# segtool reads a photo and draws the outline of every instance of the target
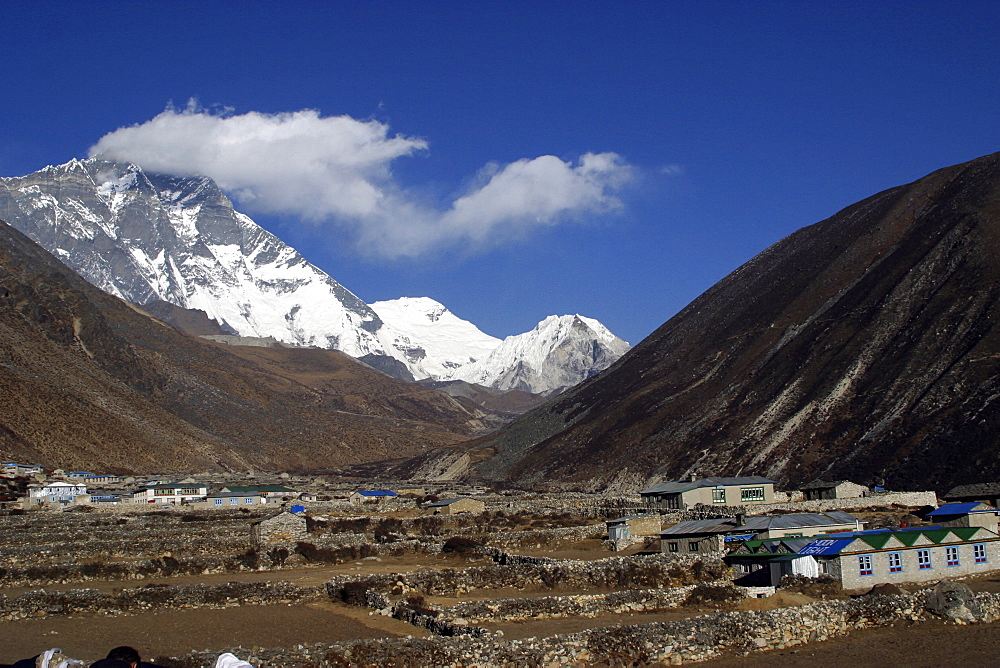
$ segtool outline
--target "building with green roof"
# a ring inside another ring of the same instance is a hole
[[[276,497],[292,497],[297,496],[298,492],[285,486],[277,485],[228,485],[222,488],[221,492],[230,494],[249,495],[255,495],[269,498]]]
[[[883,583],[916,583],[989,572],[1000,568],[1000,536],[982,527],[931,527],[925,528],[890,529],[826,534],[822,537],[763,539],[737,542],[725,559],[737,572],[736,584],[753,585],[776,585],[784,575],[802,575],[812,577],[828,575],[837,579],[846,590],[864,590]]]

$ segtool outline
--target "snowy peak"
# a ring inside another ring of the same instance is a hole
[[[0,179],[0,216],[51,252],[95,286],[138,305],[158,300],[206,312],[210,318],[248,337],[272,337],[286,343],[337,349],[359,358],[388,356],[377,332],[383,325],[376,314],[361,300],[248,217],[236,211],[214,181],[204,176],[184,177],[145,173],[137,165],[93,159],[72,161],[22,177]]]
[[[91,158],[48,167],[23,177],[0,178],[0,217],[41,245],[93,285],[139,306],[157,301],[204,312],[210,319],[244,337],[272,338],[287,344],[338,349],[394,376],[408,379],[465,380],[496,388],[546,392],[572,385],[607,367],[629,347],[597,321],[579,316],[550,316],[529,333],[499,341],[426,296],[377,302],[370,306],[286,244],[239,211],[211,178],[147,173],[136,165]]]
[[[387,326],[383,332],[383,341],[388,347],[406,351],[408,362],[414,377],[418,379],[431,378],[440,379],[449,375],[455,370],[488,355],[500,344],[500,340],[482,332],[473,324],[456,316],[440,303],[427,297],[407,298],[376,302],[370,305]]]
[[[553,316],[546,318],[529,332],[506,338],[488,357],[457,370],[451,377],[499,389],[518,389],[538,393],[557,391],[576,384],[607,368],[629,350],[629,344],[616,336],[597,320],[577,315]]]

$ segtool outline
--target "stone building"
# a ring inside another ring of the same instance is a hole
[[[982,502],[990,504],[996,507],[1000,507],[1000,483],[996,482],[990,482],[986,483],[981,483],[962,485],[953,488],[942,497],[949,502]]]
[[[926,582],[993,571],[1000,567],[1000,536],[986,529],[978,527],[941,527],[937,528],[885,529],[807,538],[787,538],[744,541],[736,545],[726,558],[738,575],[736,583],[746,585],[776,585],[784,575],[797,574],[810,576],[827,575],[834,577],[847,590],[868,589],[877,584]]]
[[[251,528],[253,544],[257,546],[272,545],[286,543],[294,543],[308,538],[307,520],[304,515],[283,512],[270,518],[254,523]]]
[[[735,517],[684,521],[659,532],[662,552],[696,552],[715,551],[721,549],[726,538],[760,539],[788,537],[797,538],[842,532],[860,531],[864,524],[859,518],[842,511],[829,511],[825,513],[799,513],[780,515],[764,515],[747,517],[740,515]]]
[[[607,521],[606,524],[610,541],[621,540],[635,537],[656,536],[662,528],[661,515],[653,513],[622,517]]]
[[[398,498],[399,495],[395,492],[390,490],[360,490],[352,493],[349,497],[349,501],[354,504],[359,505],[366,503],[377,503],[386,500],[392,500]]]
[[[859,498],[868,495],[869,491],[868,487],[847,480],[831,481],[816,480],[801,487],[805,500],[817,500],[847,498]]]
[[[424,508],[429,510],[436,514],[450,514],[467,513],[480,514],[485,511],[485,503],[479,500],[467,497],[461,497],[463,498],[447,499],[425,505]]]
[[[945,504],[927,514],[927,518],[939,526],[956,527],[981,527],[1000,534],[1000,519],[998,515],[1000,511],[986,503],[976,502]]]
[[[670,509],[685,509],[698,504],[725,506],[735,506],[772,503],[775,501],[774,488],[775,482],[760,476],[746,476],[742,477],[712,477],[683,481],[662,482],[639,492],[640,496],[646,504],[652,507]]]

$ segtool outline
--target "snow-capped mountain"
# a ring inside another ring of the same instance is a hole
[[[473,324],[456,316],[440,303],[427,297],[405,298],[375,302],[369,305],[388,327],[379,332],[384,336],[397,336],[392,341],[384,341],[387,347],[406,352],[411,371],[416,379],[432,378],[439,379],[447,377],[457,369],[487,356],[501,344],[501,340],[484,333]]]
[[[207,313],[209,317],[245,336],[272,337],[285,343],[338,349],[387,371],[405,376],[378,335],[384,324],[364,302],[243,213],[237,212],[215,183],[208,177],[178,177],[145,173],[135,165],[89,159],[46,168],[25,177],[0,179],[0,217],[36,241],[95,286],[138,305],[158,299]]]
[[[610,365],[629,347],[596,321],[573,316],[549,317],[533,331],[501,342],[453,314],[430,298],[402,298],[369,305],[243,213],[238,212],[212,179],[147,173],[138,166],[92,158],[46,168],[24,177],[0,178],[0,217],[41,245],[92,284],[131,303],[142,305],[161,300],[177,306],[204,311],[212,320],[244,337],[270,337],[288,344],[337,349],[394,376],[409,379],[464,380],[498,388],[545,392],[571,385]]]
[[[553,316],[546,318],[530,332],[508,337],[485,358],[456,369],[449,377],[499,389],[520,389],[537,393],[546,393],[570,387],[610,366],[629,350],[629,344],[616,336],[597,320],[577,315]]]

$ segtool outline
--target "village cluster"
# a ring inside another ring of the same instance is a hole
[[[605,546],[614,551],[629,549],[693,555],[722,555],[733,570],[734,583],[751,587],[776,586],[785,575],[834,578],[845,590],[856,590],[882,583],[914,583],[979,574],[1000,568],[1000,512],[995,508],[1000,496],[1000,484],[965,485],[949,491],[942,506],[933,492],[891,492],[846,481],[816,481],[790,493],[776,490],[774,481],[759,476],[698,478],[660,483],[638,492],[637,512],[607,520]],[[480,494],[441,499],[420,488],[338,490],[326,495],[278,484],[218,483],[211,485],[191,477],[175,482],[75,471],[45,471],[42,467],[4,461],[2,476],[28,478],[25,497],[15,500],[21,509],[36,510],[85,506],[111,508],[136,504],[146,508],[227,509],[274,505],[305,518],[309,507],[321,500],[352,504],[376,512],[416,505],[425,512],[480,514],[489,507],[514,507],[511,497]],[[925,511],[914,525],[867,527],[866,520],[838,508],[860,509],[891,504]]]
[[[503,634],[531,637],[531,625],[546,619],[586,620],[629,613],[631,625],[669,613],[694,623],[702,601],[722,597],[748,614],[761,608],[740,608],[738,601],[766,599],[778,618],[789,605],[781,591],[813,581],[837,601],[836,613],[864,620],[849,595],[899,585],[914,595],[938,581],[966,581],[1000,614],[1000,598],[988,585],[1000,569],[1000,484],[965,485],[945,493],[891,491],[843,481],[816,481],[793,491],[780,491],[772,480],[757,476],[696,478],[662,482],[626,495],[489,489],[451,482],[406,482],[283,473],[189,474],[178,480],[52,470],[6,462],[0,475],[0,569],[0,588],[29,588],[29,593],[0,597],[0,619],[53,615],[53,610],[90,610],[92,614],[128,614],[134,610],[273,604],[280,601],[302,606],[322,598],[421,627],[440,640],[426,649],[437,653],[453,637],[476,638],[490,658],[513,648]],[[160,577],[158,585],[102,595],[84,583],[97,580],[144,580]],[[255,661],[287,666],[305,660],[302,648],[257,652]],[[224,574],[227,584],[167,585],[172,575]],[[292,585],[287,570],[314,568],[325,587]],[[687,660],[702,660],[720,648],[677,646]],[[271,571],[266,582],[231,583],[242,571]],[[563,651],[550,631],[532,652]],[[56,592],[30,589],[79,581],[81,589]],[[324,647],[323,652],[356,652],[363,641]],[[395,646],[385,639],[375,650],[390,656]],[[193,653],[184,665],[202,665]]]

